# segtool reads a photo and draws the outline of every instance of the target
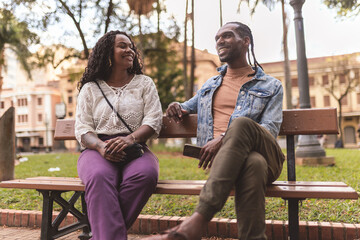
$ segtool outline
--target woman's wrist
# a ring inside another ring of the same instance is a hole
[[[134,143],[136,143],[136,135],[135,137],[134,133],[130,133],[132,134],[128,134],[132,137]]]

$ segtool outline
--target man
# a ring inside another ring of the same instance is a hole
[[[244,24],[237,22],[230,22],[221,27],[215,37],[216,47],[220,60],[227,64],[219,68],[220,75],[210,78],[202,87],[193,98],[181,104],[177,103],[171,103],[165,113],[177,122],[181,121],[182,116],[191,113],[198,113],[198,122],[197,135],[198,145],[203,146],[200,155],[199,167],[211,168],[209,177],[200,194],[199,203],[194,214],[177,227],[160,236],[154,236],[149,239],[185,239],[194,240],[201,239],[202,230],[216,213],[222,209],[232,189],[235,188],[235,201],[239,239],[266,239],[265,230],[265,199],[266,185],[276,180],[281,173],[284,156],[276,141],[282,121],[282,109],[283,89],[280,81],[264,73],[261,67],[255,58],[253,37],[250,29]],[[250,55],[250,50],[255,67],[251,67]]]

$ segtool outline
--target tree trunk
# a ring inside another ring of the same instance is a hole
[[[223,23],[222,7],[222,0],[219,0],[219,4],[220,18],[220,27],[222,27]]]
[[[0,179],[1,181],[14,179],[15,157],[15,107],[10,107],[4,114],[0,119],[0,135],[1,133],[0,140]]]
[[[1,101],[1,96],[3,81],[3,77],[1,73],[2,73],[3,64],[2,66],[1,61],[1,59],[4,59],[4,49],[3,49],[1,50],[0,51],[0,99]]]
[[[339,126],[340,136],[340,140],[342,144],[341,143],[341,147],[344,147],[343,135],[342,124],[342,105],[341,101],[342,99],[341,97],[338,101],[339,109]]]
[[[284,0],[281,0],[282,8],[282,14],[283,34],[283,43],[284,63],[285,84],[286,98],[286,105],[287,109],[291,109],[293,108],[292,103],[292,86],[290,70],[290,62],[288,54],[287,36],[288,30],[288,26],[286,22],[287,18],[287,16],[285,10],[285,5]]]
[[[192,40],[191,57],[191,67],[190,80],[189,93],[191,98],[193,94],[193,89],[195,78],[194,71],[195,73],[195,52],[194,39],[195,41],[194,32],[194,0],[192,0],[192,20]]]
[[[186,0],[185,16],[184,31],[184,39],[183,58],[183,68],[184,68],[183,72],[184,86],[185,96],[186,100],[190,99],[190,96],[188,96],[188,85],[187,68],[187,62],[188,64],[187,57],[187,31],[188,13],[188,0]]]

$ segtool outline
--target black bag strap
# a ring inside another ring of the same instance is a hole
[[[96,81],[94,81],[100,90],[101,92],[108,104],[111,108],[117,115],[118,117],[122,122],[128,129],[131,132],[129,133],[133,133],[133,131],[129,126],[123,119],[117,111],[116,112],[113,106],[108,99],[101,88],[98,82]]]

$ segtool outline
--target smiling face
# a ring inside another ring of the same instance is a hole
[[[113,57],[114,61],[113,65],[124,69],[128,69],[132,67],[135,56],[135,52],[133,49],[133,44],[127,36],[121,34],[117,34],[115,37]]]
[[[216,45],[216,49],[221,62],[233,63],[234,62],[246,58],[246,54],[249,46],[249,41],[250,41],[249,37],[241,37],[236,30],[237,24],[229,23],[220,28],[215,37]]]

